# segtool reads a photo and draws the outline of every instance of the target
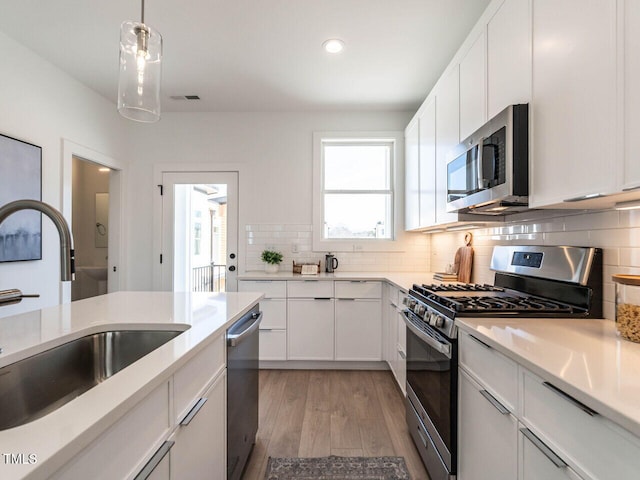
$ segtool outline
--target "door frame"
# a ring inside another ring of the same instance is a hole
[[[67,139],[63,137],[62,141],[61,204],[61,212],[71,227],[72,223],[72,209],[73,187],[72,174],[74,157],[111,168],[109,194],[109,231],[108,286],[108,292],[126,290],[126,246],[124,240],[126,234],[123,207],[126,203],[126,195],[127,163]],[[60,303],[69,303],[71,299],[71,282],[60,282]]]
[[[162,291],[162,273],[160,259],[162,253],[162,198],[160,194],[160,187],[164,173],[179,173],[202,172],[212,173],[235,172],[238,177],[238,256],[237,271],[238,275],[244,271],[245,245],[244,238],[239,235],[244,230],[241,225],[242,211],[242,198],[247,198],[244,194],[244,165],[236,163],[160,163],[154,165],[153,172],[154,192],[153,201],[153,237],[152,250],[153,254],[152,263],[152,287],[154,291]]]

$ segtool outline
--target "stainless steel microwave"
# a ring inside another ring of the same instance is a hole
[[[489,215],[501,215],[526,210],[528,206],[528,104],[510,105],[466,139],[455,148],[452,155],[452,160],[447,163],[447,212],[479,213]]]

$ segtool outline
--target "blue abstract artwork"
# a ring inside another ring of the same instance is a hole
[[[7,136],[0,135],[0,206],[19,199],[30,199],[41,200],[42,182],[42,148]],[[42,259],[42,217],[39,212],[23,210],[15,213],[6,218],[0,225],[0,262],[38,260]]]

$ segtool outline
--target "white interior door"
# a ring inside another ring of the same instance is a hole
[[[162,224],[161,269],[162,289],[168,291],[237,291],[238,195],[238,172],[162,172]]]

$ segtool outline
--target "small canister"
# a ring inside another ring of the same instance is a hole
[[[636,342],[640,342],[640,275],[612,275],[612,279],[616,285],[616,301],[615,305],[616,311],[616,327],[619,334],[625,339]]]

